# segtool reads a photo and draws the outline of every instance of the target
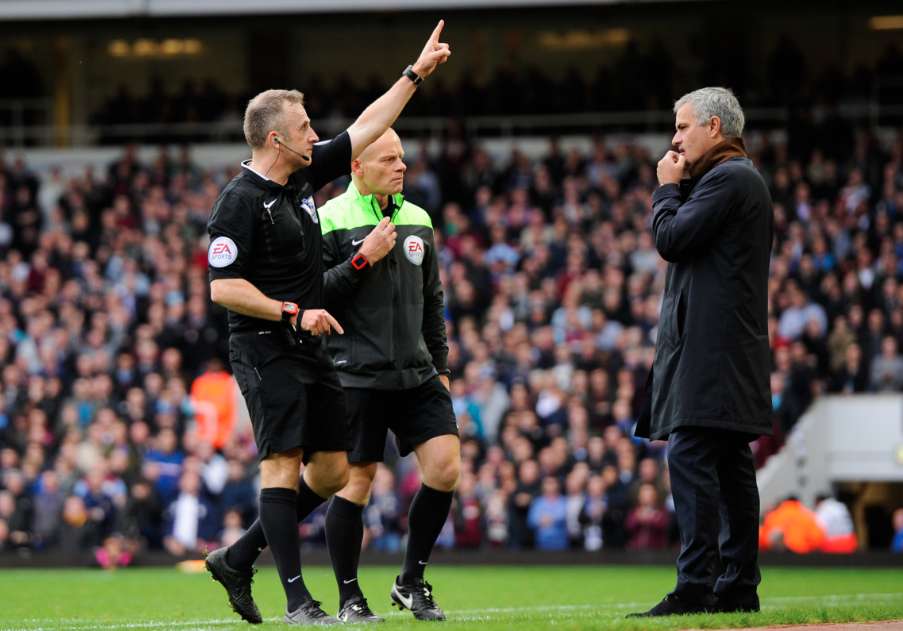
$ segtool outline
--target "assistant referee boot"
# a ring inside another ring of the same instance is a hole
[[[391,593],[391,598],[395,606],[402,610],[407,609],[411,611],[416,619],[426,621],[443,621],[447,618],[441,608],[435,603],[432,593],[432,586],[422,579],[417,579],[413,582],[408,584],[400,584],[400,577],[396,577]]]
[[[293,611],[287,612],[285,616],[285,622],[294,625],[330,625],[339,624],[339,620],[327,614],[321,607],[321,602],[314,600],[308,600]]]
[[[361,623],[375,623],[384,622],[383,618],[378,616],[371,610],[365,597],[361,596],[353,596],[343,603],[337,615],[339,622],[352,624]]]
[[[262,617],[252,595],[251,591],[255,570],[243,571],[232,569],[225,560],[227,547],[223,547],[207,554],[205,561],[205,567],[215,581],[220,583],[225,589],[232,609],[246,621],[252,624],[262,624]]]

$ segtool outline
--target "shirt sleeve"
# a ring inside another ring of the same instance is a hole
[[[208,267],[210,281],[221,278],[247,278],[253,258],[253,249],[256,215],[250,203],[234,193],[225,193],[216,201],[208,225],[208,234],[210,238],[208,249]]]
[[[318,190],[336,178],[350,174],[351,152],[352,148],[349,134],[345,131],[330,140],[316,143],[313,149],[309,177],[309,181],[314,190]]]
[[[681,199],[680,188],[674,184],[666,184],[658,188],[653,195],[653,233],[656,247],[661,257],[670,262],[678,262],[694,256],[707,247],[715,235],[723,229],[729,217],[733,205],[734,193],[730,172],[725,169],[718,169],[707,174],[698,184],[684,203]]]
[[[345,306],[353,297],[358,288],[363,277],[369,274],[369,265],[361,270],[353,269],[350,258],[342,257],[341,248],[337,240],[338,231],[334,230],[323,236],[323,266],[324,270],[323,283],[324,298],[328,309],[339,309]]]
[[[433,361],[434,366],[439,374],[449,374],[448,363],[448,348],[445,328],[444,309],[445,309],[443,288],[441,284],[434,241],[430,239],[423,262],[424,273],[423,286],[424,309],[422,324],[422,334]]]

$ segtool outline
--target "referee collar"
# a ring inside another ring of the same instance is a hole
[[[352,180],[348,188],[355,200],[364,208],[374,212],[381,217],[384,216],[383,210],[380,206],[374,194],[362,195]],[[404,197],[402,193],[389,195],[389,202],[390,206],[395,206],[391,214],[393,215],[400,209],[404,202]]]
[[[254,169],[250,166],[251,160],[250,159],[240,162],[242,168],[245,169],[246,175],[248,177],[261,188],[273,191],[281,191],[286,188],[273,180],[268,178]]]

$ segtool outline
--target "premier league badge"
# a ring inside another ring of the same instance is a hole
[[[318,217],[316,208],[314,200],[312,196],[307,197],[303,198],[300,205],[308,214],[311,218],[314,223],[318,223]]]

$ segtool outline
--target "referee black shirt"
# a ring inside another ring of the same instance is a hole
[[[346,131],[331,140],[314,144],[310,166],[291,173],[285,186],[264,177],[243,164],[242,172],[230,181],[215,203],[208,224],[209,237],[208,262],[210,280],[242,277],[271,299],[297,303],[301,309],[323,309],[322,237],[313,196],[318,189],[338,177],[350,173],[351,141]],[[260,330],[273,330],[279,323],[243,315],[229,310],[228,318],[230,333]],[[316,360],[326,356],[322,348],[322,337],[297,346],[302,354]]]

